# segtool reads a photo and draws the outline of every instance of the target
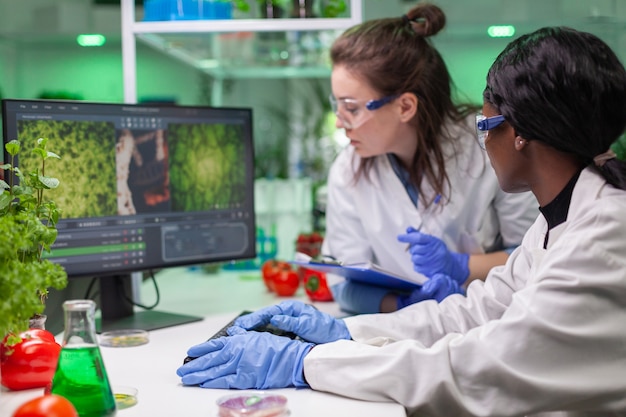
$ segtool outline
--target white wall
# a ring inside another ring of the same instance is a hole
[[[119,43],[112,45],[106,45],[100,48],[84,48],[74,44],[32,44],[16,47],[8,45],[0,49],[3,63],[0,67],[0,87],[5,97],[20,98],[35,98],[43,91],[63,91],[80,95],[86,100],[97,101],[118,102],[123,101],[123,91],[121,47]],[[200,72],[188,66],[149,48],[139,46],[138,51],[137,78],[139,98],[146,96],[169,96],[176,97],[180,104],[194,104],[198,102]]]

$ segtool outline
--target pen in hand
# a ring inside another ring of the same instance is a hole
[[[414,228],[415,231],[420,232],[427,219],[431,216],[434,210],[434,209],[426,212],[422,218],[417,228]],[[433,201],[433,205],[435,206],[440,203],[441,198],[441,194],[437,194],[437,195]],[[410,248],[410,244],[407,244],[406,249],[405,247],[405,252],[408,252]]]

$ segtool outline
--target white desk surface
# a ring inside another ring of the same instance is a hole
[[[117,417],[159,417],[182,416],[216,417],[218,413],[216,401],[219,397],[239,392],[230,390],[215,390],[182,386],[175,371],[182,363],[188,347],[203,341],[222,327],[242,310],[251,310],[283,300],[266,291],[258,271],[223,271],[218,274],[210,275],[197,271],[192,272],[184,268],[175,268],[159,272],[156,278],[162,298],[157,310],[201,316],[206,318],[202,321],[149,332],[150,342],[142,346],[126,348],[100,347],[112,386],[130,386],[138,389],[138,404],[130,408],[117,411]],[[357,415],[361,417],[405,417],[405,409],[398,404],[360,401],[307,389],[282,389],[271,391],[287,396],[291,416],[298,417],[340,416]],[[3,388],[0,394],[0,417],[9,417],[17,407],[29,399],[41,395],[42,389],[12,392]],[[141,289],[142,303],[151,304],[155,298],[151,281],[145,280]],[[335,303],[314,303],[320,310],[339,315],[339,310]],[[307,301],[306,297],[301,287],[293,298]]]

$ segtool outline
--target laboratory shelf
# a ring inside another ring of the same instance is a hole
[[[196,33],[219,32],[259,32],[312,31],[345,29],[361,21],[360,19],[352,18],[281,18],[279,19],[244,19],[173,21],[149,22],[134,22],[131,27],[133,33]]]
[[[122,51],[124,86],[124,100],[129,103],[136,103],[137,96],[136,87],[136,43],[138,39],[150,46],[215,77],[218,81],[228,78],[316,78],[329,76],[330,69],[319,63],[307,63],[290,66],[276,64],[264,65],[255,62],[242,65],[225,65],[221,63],[222,59],[219,37],[213,36],[206,44],[211,46],[203,49],[194,47],[193,37],[201,38],[211,34],[229,33],[304,32],[342,31],[362,21],[362,0],[349,0],[350,17],[344,18],[299,18],[207,20],[137,21],[135,4],[135,0],[121,0],[122,26]],[[176,39],[176,35],[190,36],[187,40]],[[215,91],[221,91],[218,85]],[[220,105],[219,100],[213,104]]]
[[[321,50],[319,45],[317,51],[309,51],[315,54],[313,62],[306,63],[302,62],[296,65],[288,60],[283,60],[279,62],[264,63],[257,59],[259,54],[255,54],[253,50],[257,41],[255,33],[247,32],[242,32],[237,34],[249,36],[219,40],[220,33],[208,33],[186,34],[170,33],[157,35],[152,33],[137,34],[137,38],[144,43],[189,65],[217,79],[280,79],[303,78],[326,78],[330,76],[330,64],[323,62],[322,55],[326,54],[327,49]],[[335,32],[326,32],[325,37],[333,39],[337,36]],[[283,38],[284,43],[280,49],[285,51],[289,47],[287,39]],[[246,50],[246,44],[249,48],[247,57],[243,51]],[[320,33],[314,31],[305,33]]]
[[[247,68],[226,68],[204,69],[205,72],[217,78],[226,79],[226,78],[235,79],[275,79],[279,78],[283,79],[300,78],[330,78],[331,70],[325,67],[249,67]]]

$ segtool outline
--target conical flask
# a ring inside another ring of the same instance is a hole
[[[80,417],[113,417],[116,413],[116,406],[115,401],[99,347],[97,342],[95,328],[95,303],[91,300],[70,300],[63,303],[65,328],[62,347],[56,371],[52,381],[51,393],[63,396],[72,402]]]

